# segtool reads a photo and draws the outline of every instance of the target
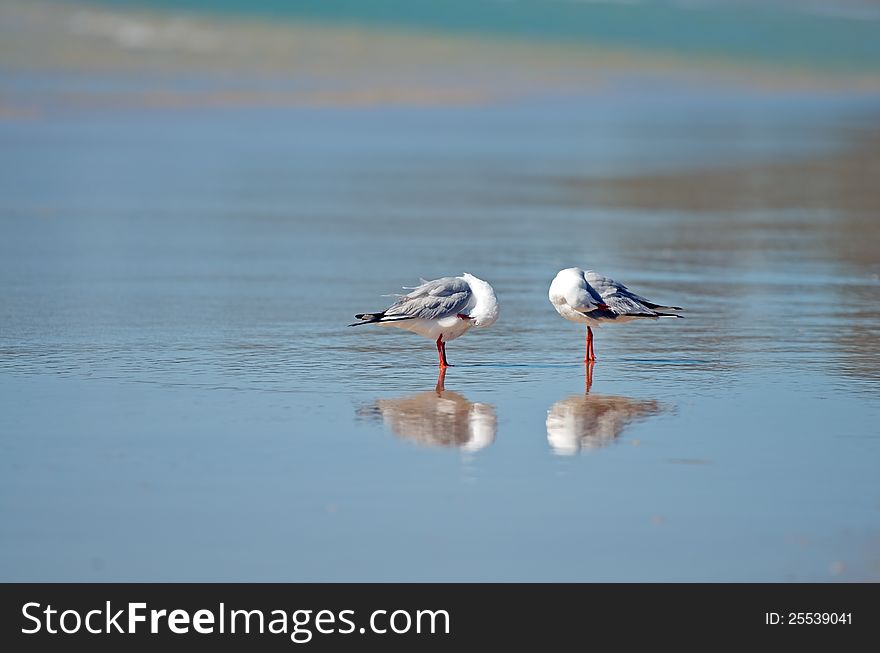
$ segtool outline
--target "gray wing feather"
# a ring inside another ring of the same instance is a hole
[[[614,314],[621,315],[657,316],[657,313],[640,302],[634,299],[618,293],[604,297],[604,302]]]
[[[632,299],[643,304],[652,303],[645,298],[629,290],[625,285],[607,277],[601,275],[593,271],[586,271],[585,278],[590,285],[604,298],[608,295],[619,294]]]
[[[440,279],[424,282],[409,293],[400,297],[394,304],[385,311],[385,319],[438,319],[467,311],[472,298],[472,292],[468,284],[462,279],[454,277],[445,277]]]
[[[631,315],[638,314],[656,315],[655,311],[647,305],[652,303],[645,298],[629,290],[625,285],[603,276],[593,271],[587,271],[584,276],[588,283],[594,288],[611,311],[619,315]]]

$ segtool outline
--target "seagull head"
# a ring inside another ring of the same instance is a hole
[[[490,326],[498,319],[498,303],[492,286],[486,282],[466,272],[463,277],[468,283],[471,288],[475,298],[475,304],[469,315],[473,326],[479,328],[485,328]]]

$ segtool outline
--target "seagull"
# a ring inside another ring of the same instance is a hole
[[[359,322],[349,325],[375,324],[406,329],[435,341],[439,357],[439,367],[443,369],[449,367],[445,350],[446,343],[461,336],[472,327],[483,328],[491,326],[498,318],[498,303],[493,289],[490,284],[468,273],[458,277],[445,277],[430,281],[422,279],[421,284],[415,287],[404,287],[409,293],[396,296],[398,300],[382,312],[355,314]]]
[[[593,336],[591,327],[597,327],[604,323],[620,323],[638,319],[657,319],[661,317],[683,317],[673,312],[684,310],[679,307],[656,304],[634,293],[622,284],[591,270],[584,271],[576,266],[559,271],[551,284],[548,297],[558,313],[567,320],[587,324],[585,364],[596,360],[593,348]]]

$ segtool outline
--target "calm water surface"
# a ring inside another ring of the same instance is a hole
[[[686,90],[658,101],[651,93],[462,108],[65,112],[0,124],[0,575],[3,580],[492,580],[689,581],[877,580],[880,576],[880,371],[880,289],[877,102],[837,97],[691,97]],[[425,278],[466,271],[493,282],[502,306],[497,324],[451,343],[444,391],[438,393],[434,345],[407,332],[346,328],[354,313],[382,308],[386,294]],[[657,301],[686,307],[686,319],[599,329],[590,392],[586,395],[582,330],[556,316],[545,293],[558,268],[595,267]]]

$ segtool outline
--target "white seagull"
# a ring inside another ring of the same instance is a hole
[[[498,304],[493,288],[486,282],[468,273],[458,277],[446,277],[429,281],[423,279],[419,286],[413,288],[403,287],[410,293],[397,296],[397,301],[385,310],[377,313],[362,313],[354,316],[361,321],[350,325],[375,324],[406,329],[435,341],[439,356],[439,368],[449,367],[445,351],[445,343],[461,336],[472,327],[483,328],[491,326],[498,318]]]
[[[678,307],[656,304],[630,291],[624,285],[590,270],[584,271],[576,266],[559,271],[549,288],[549,298],[558,313],[567,320],[587,324],[586,349],[585,364],[596,360],[593,348],[593,336],[591,327],[597,327],[604,323],[620,323],[638,319],[657,319],[661,317],[683,317],[673,312],[684,310]]]

